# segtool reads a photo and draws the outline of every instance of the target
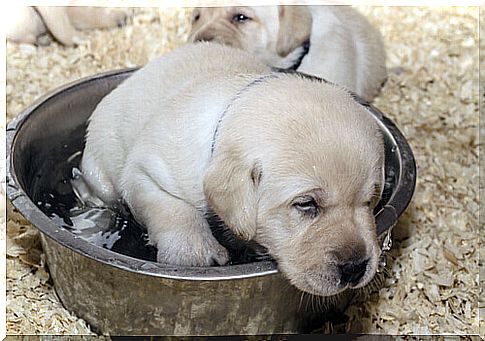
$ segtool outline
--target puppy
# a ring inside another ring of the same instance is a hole
[[[297,288],[318,295],[333,295],[349,287],[356,288],[365,285],[375,274],[379,254],[373,211],[383,184],[383,140],[375,120],[345,89],[319,80],[295,74],[275,73],[252,54],[219,44],[200,43],[186,45],[151,62],[135,73],[102,100],[90,117],[85,148],[81,164],[82,180],[101,201],[114,206],[119,198],[128,205],[137,220],[147,227],[150,241],[158,248],[158,262],[186,266],[224,265],[228,260],[228,253],[213,237],[206,219],[208,211],[214,211],[238,237],[262,244],[277,261],[281,270]]]
[[[7,25],[7,38],[15,42],[42,45],[50,44],[50,39],[46,37],[49,32],[53,37],[63,45],[70,46],[80,42],[77,30],[114,27],[126,24],[127,15],[124,11],[99,7],[80,7],[38,6],[34,7],[18,6],[12,6]]]
[[[232,7],[196,8],[193,13],[192,26],[188,41],[212,41],[240,48],[255,54],[259,59],[270,66],[295,69],[302,72],[322,77],[327,80],[344,86],[368,101],[372,100],[378,92],[386,78],[385,51],[380,33],[357,11],[347,6],[257,6],[253,7]]]

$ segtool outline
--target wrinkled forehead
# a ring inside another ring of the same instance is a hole
[[[301,158],[269,165],[262,177],[266,182],[266,188],[273,191],[285,201],[289,201],[298,196],[309,193],[316,193],[331,202],[337,200],[346,200],[351,201],[356,197],[365,197],[372,194],[383,186],[383,161],[378,154],[370,152],[368,158],[353,158],[352,154],[345,154],[337,155],[332,152],[322,157],[311,157],[311,153],[302,154]]]
[[[280,180],[285,180],[295,179],[296,182],[305,183],[317,182],[318,183],[334,182],[340,177],[352,177],[365,178],[379,176],[384,164],[384,155],[378,143],[368,143],[367,146],[362,146],[368,141],[335,141],[323,142],[316,140],[307,144],[303,143],[297,146],[287,145],[272,149],[267,158],[268,162],[265,168],[273,174]]]
[[[266,172],[269,185],[281,188],[288,198],[303,192],[318,188],[335,195],[351,196],[355,193],[360,192],[372,191],[373,185],[383,186],[384,152],[382,138],[377,127],[368,131],[363,131],[359,129],[333,127],[334,131],[323,128],[307,134],[302,130],[298,133],[286,135],[286,143],[276,143],[270,147],[267,143],[267,163],[263,162],[263,179]]]

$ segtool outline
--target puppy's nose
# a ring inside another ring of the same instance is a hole
[[[194,39],[194,41],[210,41],[214,40],[215,36],[214,34],[207,32],[203,32],[201,33],[196,35]]]
[[[341,264],[339,267],[341,274],[341,278],[343,282],[348,283],[352,285],[357,285],[364,275],[367,269],[368,259],[363,261],[352,261]]]

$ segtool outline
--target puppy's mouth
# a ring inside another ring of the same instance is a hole
[[[375,270],[371,262],[368,262],[364,265],[358,265],[353,268],[342,270],[342,266],[336,264],[328,265],[326,269],[317,269],[310,271],[306,271],[295,276],[288,276],[293,285],[299,289],[307,293],[318,296],[331,296],[336,295],[348,289],[358,289],[363,287],[369,283],[375,274]]]
[[[237,41],[236,41],[233,39],[226,39],[223,37],[217,37],[213,39],[212,42],[236,48],[242,49],[242,45]]]
[[[197,32],[189,36],[188,40],[192,42],[211,42],[232,47],[242,49],[243,47],[239,39],[235,39],[235,34],[223,35],[225,34],[217,34],[209,31],[207,32]]]

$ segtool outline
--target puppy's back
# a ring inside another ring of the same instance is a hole
[[[384,44],[380,31],[371,25],[369,21],[359,12],[355,9],[349,6],[334,6],[334,10],[337,16],[344,22],[346,22],[353,35],[356,42],[358,55],[357,54],[359,68],[358,70],[357,87],[358,93],[362,95],[366,100],[371,100],[378,92],[387,75],[386,62],[386,56]]]
[[[319,75],[331,81],[345,86],[370,102],[378,92],[387,74],[385,59],[386,59],[384,45],[380,32],[370,24],[366,18],[355,9],[349,6],[310,6],[313,20],[310,52],[303,60],[301,66],[298,70],[302,72]]]
[[[142,152],[147,154],[159,144],[164,143],[163,150],[178,150],[182,155],[181,146],[176,143],[197,127],[206,127],[211,125],[209,115],[218,115],[223,109],[216,107],[210,108],[203,103],[193,100],[204,87],[216,86],[223,79],[234,79],[241,78],[238,82],[246,81],[238,75],[268,73],[270,69],[248,53],[229,47],[211,43],[196,43],[183,46],[152,61],[136,72],[103,99],[90,117],[87,133],[86,144],[81,167],[85,174],[95,174],[88,179],[91,188],[108,188],[102,193],[97,193],[103,201],[110,202],[120,195],[118,187],[123,170],[126,166],[130,154],[143,143],[146,147]],[[222,103],[225,98],[224,93],[233,91],[230,86],[223,89],[206,89],[210,103]]]
[[[195,44],[187,44],[150,62],[135,73],[104,98],[100,103],[90,118],[87,140],[93,139],[99,141],[105,142],[109,145],[113,138],[124,141],[136,131],[142,132],[144,126],[155,113],[147,111],[154,106],[148,104],[156,102],[161,105],[167,105],[171,98],[177,95],[190,84],[199,79],[211,79],[220,75],[227,77],[242,74],[254,74],[268,72],[268,67],[261,63],[253,56],[248,53],[225,46],[203,42]],[[109,131],[116,131],[116,134],[105,134]]]

